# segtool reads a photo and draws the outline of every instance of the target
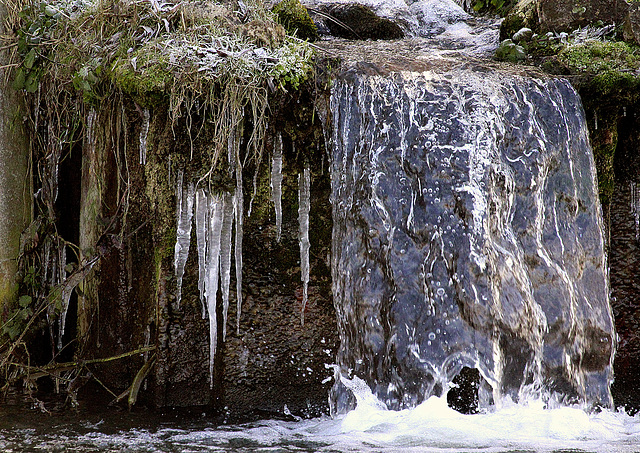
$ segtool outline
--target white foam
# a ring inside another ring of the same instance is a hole
[[[165,428],[153,433],[138,429],[113,435],[90,433],[72,440],[82,446],[100,445],[114,448],[134,446],[152,451],[237,451],[237,445],[251,445],[251,451],[383,452],[476,452],[491,453],[520,451],[551,452],[559,450],[596,451],[600,453],[637,451],[640,440],[640,419],[621,412],[606,411],[596,414],[589,414],[577,408],[565,407],[544,410],[542,403],[534,401],[524,405],[511,405],[493,413],[469,415],[461,414],[449,408],[444,398],[432,397],[414,409],[399,411],[389,411],[372,401],[362,401],[358,407],[343,417],[332,419],[327,417],[291,422],[269,420],[251,424],[197,429]]]

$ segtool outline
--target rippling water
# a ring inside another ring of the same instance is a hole
[[[482,414],[463,415],[447,407],[445,399],[433,397],[412,410],[388,411],[373,399],[360,402],[358,408],[344,416],[333,419],[328,417],[296,421],[266,420],[252,423],[216,426],[206,419],[186,420],[174,414],[165,416],[109,411],[91,414],[50,416],[22,408],[6,406],[0,408],[0,452],[297,452],[530,452],[640,452],[640,418],[612,411],[589,414],[578,408],[564,407],[544,410],[541,403],[535,401],[524,405],[508,405],[498,410]]]

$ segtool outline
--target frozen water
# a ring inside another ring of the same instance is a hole
[[[310,171],[308,167],[304,167],[303,174],[299,175],[299,238],[301,277],[303,285],[303,296],[301,312],[301,321],[304,325],[304,315],[308,299],[308,287],[310,268],[309,254],[310,250],[309,231],[310,197]]]
[[[274,205],[275,212],[276,234],[276,239],[279,243],[281,238],[282,218],[282,182],[283,148],[282,137],[280,134],[276,141],[272,157],[271,178],[272,201]]]
[[[150,120],[150,114],[149,110],[145,108],[143,111],[143,121],[140,132],[139,141],[140,142],[139,149],[140,164],[146,164],[147,144],[147,139],[149,130]]]
[[[186,263],[189,251],[192,225],[193,207],[195,193],[194,184],[188,183],[185,188],[183,180],[184,176],[182,172],[179,172],[176,190],[177,210],[177,237],[174,254],[174,261],[177,283],[176,297],[178,306],[180,305],[182,289],[182,282]]]

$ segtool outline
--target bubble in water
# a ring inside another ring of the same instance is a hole
[[[430,334],[429,332],[428,338],[431,340],[435,340],[436,336],[437,335],[433,332],[431,332]]]
[[[438,288],[437,291],[437,295],[441,297],[443,297],[445,293],[445,290],[442,288]]]

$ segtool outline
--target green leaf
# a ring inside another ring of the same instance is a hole
[[[12,84],[12,87],[17,90],[20,90],[24,88],[25,81],[26,77],[25,72],[23,68],[19,68],[16,72],[15,78]]]
[[[24,83],[24,87],[26,91],[30,93],[34,93],[38,89],[39,81],[38,75],[36,71],[31,71],[27,77]]]
[[[32,68],[35,62],[36,54],[36,49],[32,48],[27,54],[23,63],[25,68],[30,69]]]
[[[21,307],[25,308],[32,304],[32,300],[31,296],[27,295],[24,295],[20,297],[18,301],[20,307]]]
[[[48,5],[46,5],[45,8],[45,14],[50,17],[54,17],[58,14],[58,10],[52,6]]]

